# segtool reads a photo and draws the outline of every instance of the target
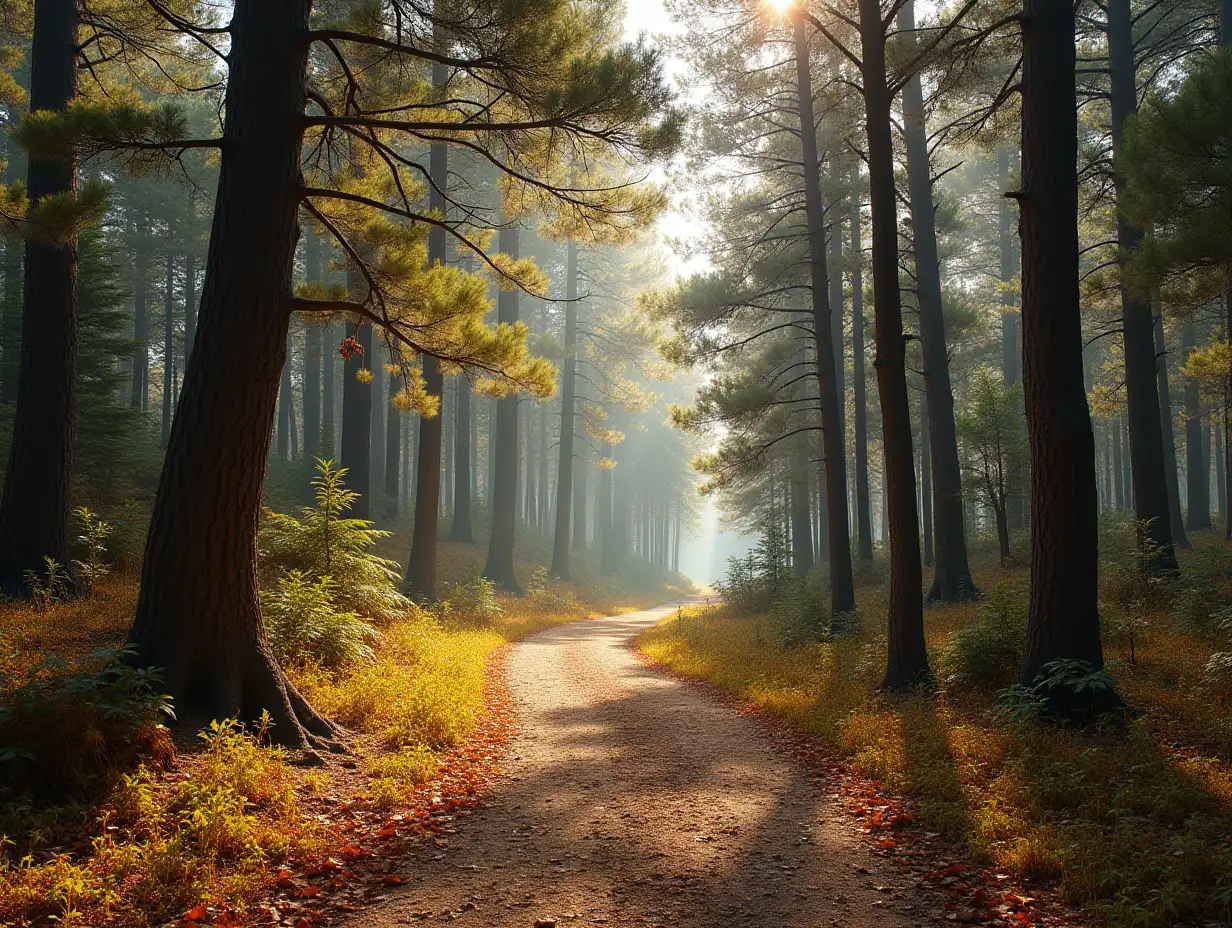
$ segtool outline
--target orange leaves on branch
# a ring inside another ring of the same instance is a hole
[[[344,360],[350,360],[353,355],[357,354],[362,357],[364,354],[364,346],[353,336],[347,336],[339,343],[339,353]]]

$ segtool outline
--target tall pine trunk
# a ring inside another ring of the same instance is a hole
[[[936,235],[930,161],[920,75],[914,73],[904,85],[902,102],[918,296],[920,337],[923,356],[923,376],[929,416],[929,442],[932,469],[935,573],[927,600],[953,602],[969,599],[977,594],[969,567],[963,516],[962,488],[943,309],[940,271]],[[909,0],[899,11],[899,29],[915,41],[914,3]]]
[[[77,242],[56,245],[26,243],[25,251],[21,349],[11,444],[0,510],[0,588],[7,597],[28,597],[25,571],[47,574],[44,558],[53,558],[63,566],[68,566],[68,519],[76,409],[77,293]],[[75,0],[38,0],[34,9],[34,32],[31,48],[30,111],[64,111],[77,93],[78,18]],[[77,159],[51,160],[29,158],[27,192],[34,207],[45,197],[77,193]]]
[[[437,543],[441,482],[442,429],[446,410],[442,401],[436,416],[422,419],[417,447],[419,477],[415,490],[412,541],[403,591],[414,600],[425,602],[436,602]],[[429,209],[441,215],[445,214],[448,177],[448,147],[443,143],[433,143],[429,153]],[[427,393],[443,401],[443,377],[437,359],[426,355],[422,359],[422,372]],[[429,266],[444,265],[446,258],[446,230],[438,224],[429,231],[427,261]],[[439,63],[432,66],[433,87],[442,88],[446,80],[446,68]]]
[[[1191,547],[1184,530],[1182,510],[1180,503],[1178,467],[1166,350],[1161,312],[1154,314],[1153,339],[1156,362],[1156,372],[1160,411],[1160,420],[1168,501],[1169,517],[1173,541],[1176,547],[1187,550]]]
[[[887,668],[882,685],[888,689],[901,689],[931,679],[923,631],[922,573],[914,474],[910,408],[907,390],[898,260],[898,233],[893,146],[891,136],[891,98],[887,83],[884,28],[878,0],[859,0],[863,89],[866,112],[872,229],[872,259],[875,307],[876,368],[881,405],[885,476],[885,500],[890,548],[890,573]]]
[[[859,559],[869,563],[873,558],[873,544],[868,462],[866,376],[865,372],[862,255],[860,206],[858,196],[853,203],[850,218],[850,253],[852,257],[851,287],[852,291],[852,343],[855,467],[856,521]]]
[[[920,399],[920,484],[922,519],[923,563],[926,567],[932,565],[934,556],[931,463],[932,459],[930,437],[931,428],[927,395],[922,393]]]
[[[1075,13],[1070,0],[1026,0],[1023,27],[1022,117],[1022,182],[1019,194],[1022,253],[1022,369],[1031,466],[1030,526],[1031,530],[1029,617],[1022,681],[1030,685],[1050,661],[1075,658],[1102,667],[1098,606],[1099,533],[1094,465],[1094,439],[1084,386],[1079,286]]]
[[[570,239],[567,245],[565,323],[565,340],[561,379],[561,420],[556,491],[556,506],[551,573],[562,579],[569,579],[570,534],[573,497],[574,447],[576,391],[577,301],[578,258],[576,241]]]
[[[832,308],[829,301],[824,207],[821,196],[811,77],[808,35],[802,15],[798,10],[793,16],[797,80],[797,100],[801,130],[803,172],[808,240],[814,341],[823,433],[822,438],[828,522],[828,552],[832,614],[854,611],[855,605],[848,523],[846,488],[846,465],[840,396],[837,384],[836,350],[833,337]]]
[[[506,591],[520,595],[522,590],[517,580],[514,565],[519,459],[518,451],[519,395],[513,393],[496,401],[495,443],[492,459],[491,535],[484,576]],[[515,324],[519,318],[519,291],[513,289],[500,291],[498,298],[498,323]],[[520,254],[520,238],[518,226],[511,223],[501,228],[498,239],[499,251],[515,260]]]
[[[998,207],[999,271],[1001,314],[1001,346],[1003,383],[1007,386],[1017,386],[1021,381],[1021,357],[1020,318],[1014,289],[1019,263],[1018,246],[1010,199],[1001,195]],[[1019,481],[1008,494],[1006,525],[1011,529],[1019,529],[1023,526],[1024,495]],[[1003,194],[1010,190],[1010,151],[1003,146],[998,149],[998,187]],[[1019,405],[1019,399],[1016,395],[1014,404]]]
[[[265,640],[258,596],[256,534],[267,458],[287,340],[301,182],[300,169],[309,0],[235,0],[232,24],[222,157],[196,345],[188,368],[152,513],[136,615],[129,637],[139,665],[163,668],[162,688],[174,699],[180,719],[256,719],[269,710],[275,724],[272,735],[285,745],[305,746],[311,733],[327,734],[330,728],[288,684]],[[235,333],[244,332],[246,351],[236,351]]]
[[[1153,310],[1148,302],[1134,297],[1122,283],[1121,294],[1127,404],[1135,516],[1151,540],[1152,562],[1147,568],[1153,572],[1175,572],[1177,568],[1170,517],[1157,379]],[[1129,0],[1107,0],[1113,152],[1120,150],[1126,120],[1137,111],[1137,89],[1132,14]],[[1117,227],[1121,258],[1139,248],[1144,233],[1118,214]],[[1124,190],[1124,180],[1117,175],[1114,179],[1118,198]]]

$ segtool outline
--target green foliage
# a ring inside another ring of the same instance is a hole
[[[1022,590],[1001,582],[981,602],[979,619],[956,629],[948,635],[941,660],[947,684],[990,690],[1010,684],[1018,674],[1023,658],[1027,625],[1027,596]]]
[[[106,551],[105,542],[112,533],[112,526],[104,520],[96,518],[93,512],[86,506],[79,506],[73,511],[81,524],[81,533],[76,539],[85,551],[84,560],[73,560],[73,566],[85,592],[92,598],[97,594],[98,583],[110,574],[110,565],[103,560]]]
[[[777,518],[772,516],[763,521],[761,534],[757,547],[743,558],[730,557],[725,579],[715,587],[731,610],[740,615],[763,614],[777,601],[790,575],[787,546],[784,529]]]
[[[1010,495],[1023,486],[1027,473],[1028,452],[1022,413],[1019,409],[1020,386],[1003,384],[1000,373],[987,365],[976,370],[964,408],[956,416],[957,433],[970,453],[969,462],[965,469],[976,494],[986,506],[1003,513]]]
[[[1123,149],[1117,160],[1117,171],[1125,178],[1125,189],[1117,203],[1124,214],[1142,228],[1153,228],[1154,232],[1132,256],[1126,271],[1127,282],[1147,298],[1163,287],[1165,303],[1179,299],[1196,304],[1221,295],[1226,286],[1226,268],[1232,261],[1232,224],[1227,206],[1232,180],[1232,50],[1224,48],[1199,57],[1178,90],[1169,96],[1158,94],[1148,98],[1139,115],[1127,124]]]
[[[28,569],[23,572],[23,579],[36,609],[40,612],[45,612],[53,605],[62,601],[71,594],[71,578],[63,565],[50,555],[44,555],[44,570]]]
[[[162,722],[173,715],[169,698],[160,692],[160,671],[132,667],[127,661],[131,653],[125,649],[98,650],[75,662],[52,657],[31,668],[24,680],[6,691],[0,716],[0,794],[6,801],[28,794],[44,800],[88,799],[115,783],[120,774],[145,758],[160,764],[172,755],[170,741]]]
[[[495,583],[480,575],[476,576],[466,583],[454,586],[450,591],[448,598],[441,603],[439,610],[443,621],[467,627],[480,628],[492,627],[504,611],[497,598]]]
[[[335,602],[337,585],[329,575],[315,578],[298,569],[291,569],[278,578],[276,588],[261,593],[262,612],[269,641],[275,655],[282,664],[299,663],[312,659],[330,670],[371,659],[373,655],[372,644],[378,636],[373,626],[355,613],[339,610]]]
[[[318,476],[313,482],[316,506],[304,508],[299,516],[266,511],[258,538],[262,567],[267,574],[296,570],[314,579],[330,578],[333,584],[331,596],[338,610],[378,622],[389,622],[406,612],[411,602],[398,591],[399,565],[372,552],[371,548],[390,533],[372,527],[372,521],[345,517],[359,495],[345,488],[346,468],[335,468],[332,461],[318,460]]]

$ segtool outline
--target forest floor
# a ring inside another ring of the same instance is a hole
[[[711,928],[752,925],[893,928],[917,924],[940,906],[884,857],[808,768],[777,748],[765,728],[697,688],[649,667],[630,650],[633,638],[676,610],[670,606],[546,630],[514,646],[507,660],[507,682],[519,724],[503,769],[481,806],[451,824],[450,832],[422,843],[396,872],[402,882],[387,898],[344,923],[357,928],[411,925],[423,920],[454,919],[477,928],[547,925],[684,926]]]

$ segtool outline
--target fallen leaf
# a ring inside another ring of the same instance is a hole
[[[310,898],[319,895],[322,891],[322,887],[318,885],[308,885],[296,891],[295,895],[296,895],[302,898]]]
[[[199,922],[206,918],[207,914],[205,906],[199,903],[184,914],[182,918],[187,921]]]
[[[886,838],[888,839],[881,839],[876,843],[881,847],[887,849],[893,848],[897,846],[897,842],[895,840]]]
[[[381,883],[388,885],[395,885],[403,883],[403,878],[395,874],[390,874],[381,878]]]

